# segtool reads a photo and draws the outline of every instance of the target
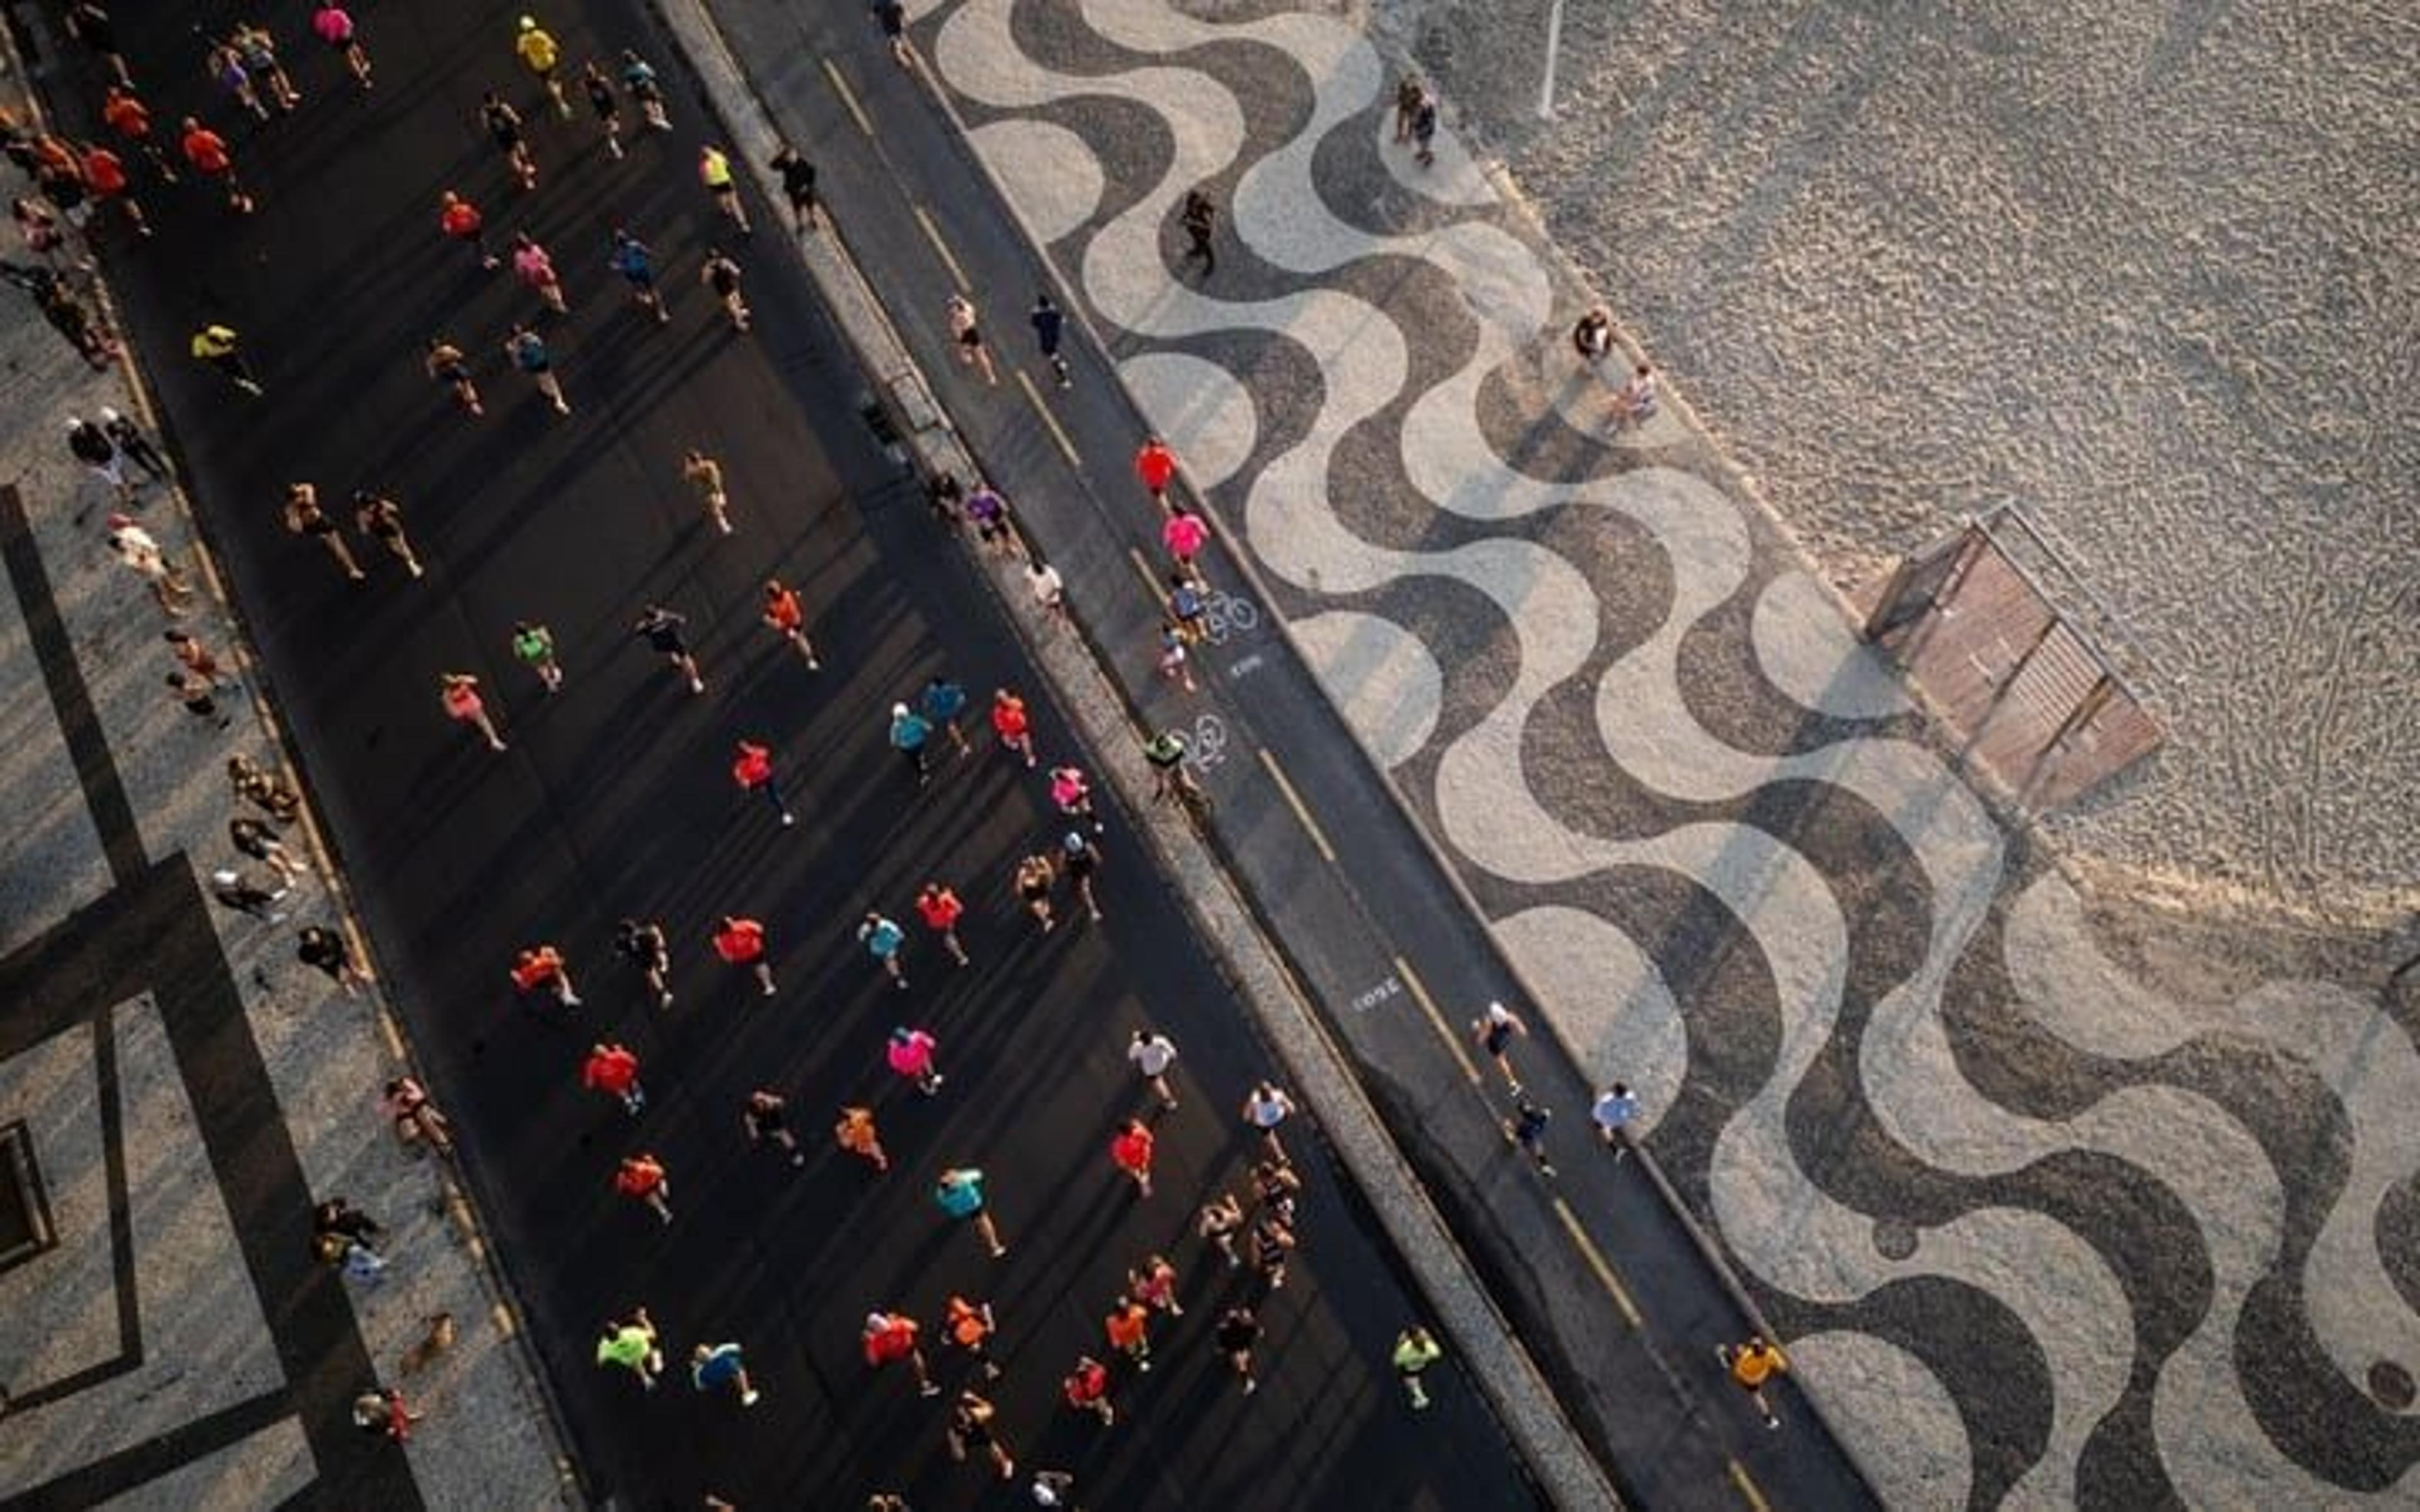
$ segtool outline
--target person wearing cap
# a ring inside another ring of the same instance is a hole
[[[901,753],[912,769],[920,786],[928,781],[929,774],[925,751],[931,730],[930,722],[910,709],[905,702],[892,704],[889,717],[888,738],[891,746]]]
[[[101,426],[78,417],[70,417],[66,421],[68,448],[72,455],[112,486],[120,504],[132,504],[137,486],[127,476],[124,458],[118,447]]]
[[[104,407],[99,410],[101,427],[121,454],[139,467],[155,481],[166,481],[169,475],[168,465],[135,423],[113,408]]]
[[[521,65],[539,81],[551,97],[560,116],[567,121],[574,114],[557,76],[560,50],[555,39],[530,15],[524,14],[518,18],[515,52]]]
[[[1528,1032],[1525,1023],[1499,1001],[1491,1001],[1481,1017],[1472,1021],[1470,1027],[1475,1041],[1499,1069],[1512,1094],[1517,1098],[1524,1089],[1509,1062],[1509,1045],[1514,1038],[1526,1038]]]

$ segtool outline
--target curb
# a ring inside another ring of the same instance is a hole
[[[1521,1457],[1556,1505],[1618,1508],[1620,1500],[1537,1365],[1498,1310],[1277,949],[1261,933],[1233,880],[1182,818],[1152,800],[1147,774],[1134,762],[1102,761],[1099,766],[1227,970],[1351,1175],[1404,1259]],[[828,229],[792,239],[834,323],[892,409],[902,440],[928,477],[946,471],[970,480],[982,475],[867,284]],[[1080,633],[1061,634],[984,553],[968,551],[1046,674],[1081,736],[1097,755],[1139,743],[1139,729],[1124,698]],[[766,201],[779,206],[778,186],[763,166],[781,136],[702,0],[664,0],[660,10]]]

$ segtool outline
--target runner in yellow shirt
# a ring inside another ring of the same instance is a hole
[[[560,115],[569,120],[574,114],[556,73],[560,50],[554,39],[531,15],[519,17],[515,50],[521,63],[546,88]]]
[[[1735,1348],[1726,1345],[1717,1346],[1717,1354],[1736,1384],[1745,1391],[1771,1430],[1781,1427],[1763,1392],[1767,1381],[1788,1371],[1788,1361],[1780,1350],[1759,1335],[1751,1335],[1745,1343]]]
[[[700,147],[697,162],[699,180],[713,198],[719,209],[733,221],[742,236],[752,235],[752,231],[727,153],[717,145],[707,144]]]

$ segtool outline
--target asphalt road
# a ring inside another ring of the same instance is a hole
[[[938,1408],[859,1361],[857,1323],[869,1306],[909,1306],[928,1326],[953,1289],[994,1302],[1009,1374],[994,1393],[1020,1459],[1074,1469],[1096,1506],[1524,1506],[1531,1496],[1492,1420],[1459,1381],[1421,1417],[1404,1411],[1383,1362],[1414,1304],[1311,1139],[1302,1263],[1267,1306],[1263,1391],[1246,1400],[1208,1345],[1211,1319],[1238,1288],[1187,1230],[1197,1195],[1238,1180],[1246,1151],[1233,1109],[1264,1061],[1168,893],[1111,814],[1103,890],[1109,920],[1036,938],[1009,896],[1014,857],[1057,835],[1040,782],[983,744],[920,791],[884,744],[884,709],[941,669],[979,692],[1032,678],[980,585],[856,419],[858,390],[760,205],[757,244],[739,248],[759,328],[734,337],[695,282],[703,246],[724,232],[691,177],[702,112],[676,96],[676,130],[610,162],[590,121],[553,119],[510,55],[512,8],[385,4],[359,11],[379,86],[365,100],[298,25],[285,38],[303,112],[256,131],[212,95],[181,17],[123,13],[126,50],[163,122],[201,110],[230,137],[260,213],[236,220],[191,182],[146,193],[159,238],[112,246],[111,270],[236,594],[437,1093],[461,1126],[468,1170],[571,1425],[591,1493],[634,1504],[847,1505],[876,1486],[907,1490],[918,1507],[972,1505],[991,1494],[980,1470],[948,1462]],[[1178,1263],[1188,1317],[1163,1332],[1153,1374],[1121,1373],[1114,1429],[1058,1407],[1058,1378],[1098,1330],[1127,1265],[1158,1248]],[[752,1412],[673,1380],[653,1396],[590,1363],[595,1325],[637,1302],[650,1306],[675,1356],[698,1341],[742,1340],[767,1399]],[[303,478],[333,501],[368,486],[401,499],[429,576],[417,582],[356,539],[371,580],[356,587],[276,519],[285,485]],[[1122,1058],[1130,1026],[1157,1023],[1183,1045],[1183,1109],[1161,1120],[1159,1194],[1140,1204],[1109,1167],[1106,1138],[1142,1102]],[[551,247],[573,303],[566,318],[437,236],[434,201],[450,185]],[[939,874],[968,897],[974,968],[958,972],[916,931],[907,991],[892,991],[851,937],[869,906],[909,920],[914,886]],[[929,1178],[951,1164],[984,1166],[1011,1255],[995,1263],[932,1207]],[[588,1002],[572,1025],[517,1002],[504,975],[515,949],[542,938],[565,949]],[[677,1008],[659,1013],[609,951],[622,913],[659,916],[675,936]],[[635,5],[590,5],[546,14],[572,62],[632,43],[665,60]],[[652,1103],[638,1120],[577,1084],[582,1051],[608,1029],[640,1051]],[[528,117],[543,179],[519,197],[473,116],[487,87],[504,86]],[[709,953],[707,928],[725,910],[768,920],[782,990],[768,1002]],[[745,1147],[737,1104],[758,1084],[787,1094],[815,1158],[803,1172]],[[675,320],[660,330],[633,310],[602,259],[617,222],[658,251]],[[710,687],[693,699],[627,628],[650,598],[687,613]],[[879,1059],[884,1032],[902,1020],[935,1030],[950,1085],[933,1103],[900,1095]],[[184,335],[204,317],[240,328],[269,393],[249,401],[183,358]],[[756,586],[772,572],[805,594],[826,670],[811,674],[755,621]],[[799,825],[784,832],[725,775],[737,736],[773,744]],[[897,1167],[876,1180],[820,1137],[840,1101],[875,1100]],[[442,331],[470,349],[490,412],[466,419],[419,372],[421,340]],[[558,421],[498,349],[516,317],[545,331],[576,414]],[[482,675],[512,749],[493,756],[438,711],[442,671]],[[666,1160],[679,1216],[667,1227],[607,1189],[615,1159],[644,1146]],[[738,533],[715,536],[678,474],[689,445],[722,457]],[[551,700],[507,655],[509,626],[525,616],[552,625],[569,680]],[[98,76],[79,63],[80,97],[54,100],[72,123],[97,102]],[[1045,750],[1068,748],[1045,705]]]

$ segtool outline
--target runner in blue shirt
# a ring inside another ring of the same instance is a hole
[[[925,750],[931,729],[929,721],[912,711],[906,702],[897,702],[892,708],[889,726],[889,741],[892,748],[898,750],[912,767],[921,787],[929,778]]]
[[[963,687],[937,674],[928,680],[919,700],[922,716],[930,724],[947,733],[961,758],[970,754],[970,747],[959,727],[959,720],[967,704],[967,693]]]
[[[699,1344],[694,1350],[691,1362],[692,1385],[702,1393],[736,1387],[742,1406],[753,1406],[762,1395],[752,1383],[745,1366],[742,1347],[735,1341],[714,1345]]]
[[[651,250],[621,227],[613,229],[609,266],[630,285],[636,302],[653,313],[659,323],[669,323],[669,314],[655,285],[655,269]]]
[[[896,987],[903,990],[908,986],[900,956],[906,933],[899,924],[877,912],[868,912],[858,929],[858,937],[892,979]]]

